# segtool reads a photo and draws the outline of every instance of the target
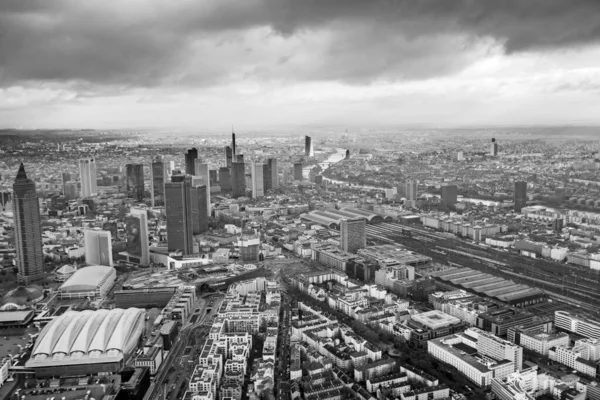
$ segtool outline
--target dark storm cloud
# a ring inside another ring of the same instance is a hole
[[[254,59],[253,73],[267,79],[272,76],[294,79],[330,79],[354,82],[364,82],[379,78],[419,79],[453,72],[471,62],[468,52],[480,39],[492,39],[503,46],[507,53],[560,48],[590,44],[600,39],[600,0],[252,0],[236,1],[232,0],[196,1],[136,0],[121,2],[99,2],[75,0],[21,0],[0,2],[0,86],[7,86],[16,81],[39,80],[53,81],[78,80],[100,84],[155,86],[177,83],[210,84],[224,78],[247,60],[242,56],[236,60],[222,60],[222,68],[202,68],[202,64],[187,67],[197,41],[215,38],[215,47],[219,42],[218,35],[225,33],[242,36],[249,27],[270,26],[276,33],[288,38],[312,30],[332,31],[332,39],[319,51],[294,63],[294,53],[280,57],[281,62],[264,65]],[[195,58],[211,58],[210,49],[204,47]],[[461,43],[456,37],[465,38]]]

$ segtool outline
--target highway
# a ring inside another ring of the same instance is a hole
[[[382,223],[375,225],[367,225],[366,230],[368,240],[382,243],[398,243],[403,245],[408,249],[432,257],[435,261],[446,264],[463,266],[472,268],[546,290],[550,296],[554,296],[558,299],[568,297],[571,302],[596,313],[596,305],[600,298],[600,293],[597,289],[600,284],[600,273],[586,268],[544,259],[533,259],[519,255],[518,253],[487,248],[466,240],[455,238],[414,225],[404,225],[397,223]]]

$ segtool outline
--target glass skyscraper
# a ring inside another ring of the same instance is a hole
[[[192,207],[192,176],[174,175],[170,182],[165,183],[167,229],[168,249],[171,252],[181,251],[183,255],[188,255],[193,253],[193,230]]]
[[[144,200],[144,181],[143,164],[126,164],[126,177],[127,193],[128,197],[135,199],[140,202]]]

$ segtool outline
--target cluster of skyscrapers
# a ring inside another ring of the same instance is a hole
[[[199,157],[198,149],[192,148],[185,152],[185,171],[176,171],[173,161],[166,161],[160,156],[153,159],[150,165],[150,194],[152,207],[165,207],[167,227],[168,251],[185,255],[194,253],[193,236],[208,231],[208,219],[211,214],[211,183],[219,184],[222,191],[231,192],[233,199],[246,195],[246,173],[243,153],[239,155],[234,132],[230,145],[224,148],[226,165],[212,172],[208,164]],[[44,277],[39,205],[34,181],[27,178],[23,164],[21,164],[13,187],[14,191],[12,202],[14,211],[18,269],[18,280],[25,285]],[[127,245],[127,254],[130,260],[142,265],[149,265],[148,219],[147,210],[132,208],[126,219]],[[68,199],[79,197],[87,198],[98,195],[96,158],[79,159],[80,184],[74,182],[70,173],[62,173],[63,196]],[[253,198],[263,197],[269,190],[279,189],[279,167],[277,158],[269,158],[262,162],[252,161],[250,166]],[[87,263],[95,265],[113,266],[111,232],[104,230],[86,230],[84,234]],[[125,190],[129,198],[142,202],[147,198],[144,182],[144,165],[131,163],[125,165]],[[348,220],[344,230],[344,249],[354,251],[365,246],[364,224],[357,221]],[[303,181],[303,163],[299,161],[293,164],[293,180]],[[305,136],[305,157],[314,157],[314,149],[311,136]]]

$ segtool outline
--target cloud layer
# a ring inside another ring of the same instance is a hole
[[[584,45],[597,42],[600,38],[600,2],[596,0],[458,0],[245,0],[177,1],[138,0],[123,2],[89,2],[73,0],[43,1],[22,0],[0,4],[0,48],[3,85],[22,80],[81,80],[100,83],[150,86],[192,82],[205,86],[234,75],[307,80],[335,80],[361,82],[377,79],[416,79],[449,73],[468,65],[472,59],[495,45],[508,53]],[[247,34],[261,27],[263,38]],[[264,55],[269,50],[266,45],[279,51]],[[260,58],[252,56],[258,50]]]
[[[199,101],[208,101],[189,93],[196,89],[237,87],[241,90],[231,95],[255,94],[274,87],[278,90],[312,84],[333,82],[360,88],[398,83],[422,82],[461,75],[465,70],[477,74],[474,68],[484,60],[499,57],[506,59],[569,52],[564,58],[564,63],[575,54],[596,49],[600,41],[600,0],[223,0],[135,0],[112,2],[69,0],[20,0],[0,2],[0,92],[7,96],[0,104],[0,108],[13,108],[33,104],[76,104],[86,99],[139,96],[137,101],[169,95],[174,90]],[[595,83],[580,74],[578,79],[554,82],[556,90],[584,90]],[[533,70],[526,79],[535,81]],[[596,76],[595,70],[585,76]]]

